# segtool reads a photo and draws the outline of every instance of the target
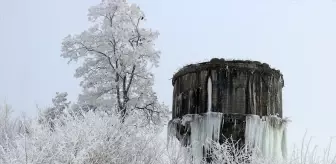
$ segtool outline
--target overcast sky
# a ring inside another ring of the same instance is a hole
[[[285,85],[283,92],[283,99],[284,115],[289,117],[292,121],[289,127],[289,141],[299,144],[307,128],[309,136],[315,136],[314,140],[319,144],[325,145],[329,138],[336,135],[336,111],[334,103],[336,102],[335,69],[334,62],[336,58],[336,2],[329,0],[211,0],[204,1],[195,0],[132,0],[138,3],[147,16],[148,26],[161,32],[158,42],[158,48],[162,51],[160,67],[155,70],[156,80],[155,89],[158,93],[160,100],[171,106],[172,100],[172,86],[170,79],[175,71],[186,64],[202,61],[213,57],[257,60],[268,63],[273,67],[281,70],[284,75]],[[31,115],[36,115],[36,104],[43,108],[51,104],[51,99],[57,91],[67,91],[71,100],[75,101],[80,89],[78,80],[73,77],[75,65],[67,65],[67,61],[60,57],[61,40],[68,34],[80,33],[89,26],[87,19],[87,9],[92,5],[97,4],[99,0],[0,0],[0,102],[5,100],[17,111],[23,111]]]

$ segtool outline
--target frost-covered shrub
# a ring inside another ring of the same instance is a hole
[[[336,155],[332,155],[330,151],[331,148],[329,147],[325,150],[322,156],[318,155],[316,147],[310,150],[310,142],[306,143],[304,140],[300,149],[296,148],[290,152],[288,158],[281,161],[275,159],[267,158],[261,155],[262,153],[256,148],[251,149],[247,149],[247,147],[239,148],[237,143],[233,142],[229,140],[225,141],[224,144],[220,144],[217,142],[207,140],[208,144],[209,143],[211,148],[211,152],[208,156],[211,160],[210,164],[224,164],[222,163],[229,164],[336,164]],[[206,163],[205,158],[201,164]]]
[[[68,93],[66,92],[60,92],[62,93],[56,92],[56,94],[54,98],[52,100],[53,106],[45,110],[40,112],[38,120],[40,124],[48,124],[50,129],[50,130],[54,130],[54,122],[55,120],[59,120],[59,118],[64,116],[64,113],[70,113],[66,111],[70,110],[69,109],[69,106],[71,102],[68,101],[67,98]]]
[[[2,161],[6,161],[7,159],[6,155],[10,152],[13,151],[17,150],[18,146],[16,142],[17,142],[17,139],[25,135],[29,135],[31,134],[30,125],[30,120],[25,118],[23,115],[21,119],[16,118],[12,118],[11,115],[12,111],[10,106],[6,104],[5,104],[1,106],[0,107],[0,163],[5,163]]]
[[[2,152],[0,163],[6,164],[23,163],[35,163],[33,164],[46,163],[97,163],[101,164],[106,163],[116,163],[120,164],[125,163],[160,163],[161,155],[163,150],[156,140],[156,131],[147,128],[137,127],[133,120],[121,124],[117,117],[96,114],[92,112],[87,112],[84,118],[65,117],[59,120],[66,123],[61,126],[57,122],[54,131],[50,131],[49,127],[32,120],[31,127],[31,134],[29,135],[26,133],[18,135],[13,140],[13,146],[4,145],[5,151]]]
[[[1,108],[0,131],[0,164],[40,164],[44,163],[59,164],[67,163],[76,164],[164,164],[191,164],[192,159],[190,147],[182,147],[175,138],[168,143],[158,135],[162,128],[156,127],[140,126],[144,125],[141,121],[137,119],[136,115],[128,117],[124,123],[120,123],[118,116],[95,113],[91,111],[84,113],[79,117],[61,117],[55,124],[55,131],[50,131],[48,124],[42,124],[38,123],[38,119],[14,119],[10,117],[9,107]],[[323,157],[318,157],[315,149],[311,150],[304,146],[300,150],[296,149],[289,154],[287,161],[278,162],[274,160],[265,158],[259,155],[256,150],[248,151],[245,149],[239,149],[236,143],[228,142],[228,141],[221,145],[216,142],[208,141],[211,146],[211,154],[212,164],[244,164],[248,162],[254,164],[336,164],[334,159],[327,150]]]

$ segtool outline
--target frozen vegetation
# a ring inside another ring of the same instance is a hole
[[[54,121],[53,131],[48,124],[39,123],[38,119],[32,119],[21,117],[16,119],[11,117],[9,107],[5,106],[1,108],[0,114],[0,164],[34,164],[57,163],[94,164],[92,163],[103,164],[111,163],[120,164],[183,164],[196,163],[191,157],[197,150],[187,147],[182,147],[176,139],[172,138],[170,144],[166,146],[166,140],[158,135],[163,129],[159,127],[136,126],[143,124],[138,122],[135,115],[131,115],[122,123],[118,120],[118,116],[112,116],[99,112],[95,113],[91,111],[81,115],[64,114]],[[244,149],[239,149],[235,143],[227,142],[221,145],[206,138],[205,143],[212,148],[212,163],[217,164],[226,162],[229,164],[243,164],[250,160],[252,164],[267,164],[271,163],[288,164],[332,164],[336,163],[333,157],[326,152],[325,156],[316,156],[316,151],[304,149],[290,151],[287,160],[278,162],[271,158],[265,158],[260,154],[248,152]],[[198,132],[208,136],[207,130],[203,129],[203,132]],[[197,163],[202,163],[201,158],[198,158]],[[205,136],[200,135],[204,138],[199,138],[196,140],[204,140]],[[257,148],[252,151],[259,152]],[[198,131],[203,127],[198,127]]]
[[[295,150],[291,153],[286,153],[285,123],[272,116],[261,118],[251,116],[247,118],[247,127],[246,136],[249,149],[239,148],[236,143],[226,142],[222,145],[218,144],[220,127],[222,120],[221,114],[212,112],[210,106],[204,116],[190,115],[181,120],[183,123],[191,122],[191,147],[183,147],[175,137],[169,137],[168,141],[160,135],[164,129],[169,113],[168,107],[159,101],[153,89],[154,77],[151,68],[159,65],[160,51],[155,48],[155,41],[159,35],[157,31],[143,27],[146,20],[145,15],[137,5],[128,3],[124,0],[102,0],[100,4],[90,7],[88,13],[88,19],[91,24],[90,28],[78,34],[68,36],[63,39],[61,56],[71,62],[79,62],[74,76],[81,80],[80,84],[82,91],[76,102],[68,102],[66,92],[58,92],[52,100],[52,107],[41,110],[36,118],[28,118],[23,116],[16,118],[12,118],[10,106],[6,105],[0,107],[0,164],[144,164],[176,164],[203,163],[202,154],[202,146],[211,152],[212,164],[243,164],[247,162],[254,164],[282,163],[287,164],[330,164],[335,163],[333,159],[329,157],[329,153],[321,158],[315,156],[316,151]],[[169,128],[169,134],[177,133],[175,128]],[[209,79],[208,88],[210,93],[212,84]]]

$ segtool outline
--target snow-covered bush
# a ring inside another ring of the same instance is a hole
[[[10,116],[9,107],[1,108],[0,133],[0,164],[40,164],[44,163],[59,164],[63,163],[80,164],[139,164],[190,164],[192,159],[189,147],[182,147],[176,139],[172,140],[167,144],[166,140],[162,139],[159,135],[161,128],[156,127],[138,126],[143,124],[137,119],[136,115],[128,117],[123,124],[120,122],[118,116],[108,115],[104,113],[95,113],[91,111],[85,113],[80,117],[60,117],[60,121],[56,121],[54,131],[50,131],[48,125],[38,123],[38,119],[15,119]],[[210,156],[213,164],[220,164],[224,163],[233,164],[244,164],[248,162],[254,164],[336,164],[335,159],[326,151],[325,155],[321,157],[317,156],[316,149],[307,149],[309,146],[303,146],[301,150],[297,149],[289,153],[288,160],[280,162],[260,156],[252,155],[257,153],[246,152],[246,149],[239,149],[235,143],[227,142],[221,145],[216,142],[209,141],[212,148]]]
[[[119,122],[117,117],[102,115],[91,112],[87,112],[84,118],[68,117],[64,117],[60,119],[61,121],[55,122],[54,131],[50,131],[49,127],[36,121],[32,121],[31,126],[31,136],[25,133],[16,136],[13,142],[13,146],[8,147],[4,144],[5,151],[2,152],[0,163],[6,164],[23,163],[41,164],[48,163],[76,163],[81,164],[88,163],[97,163],[101,164],[106,163],[126,164],[135,163],[160,163],[161,155],[164,149],[158,144],[156,136],[156,130],[151,130],[147,128],[137,127],[133,119],[123,124]],[[67,122],[61,126],[59,122]]]
[[[6,155],[10,152],[16,150],[17,150],[17,146],[18,146],[16,142],[18,138],[25,135],[29,135],[31,134],[30,125],[30,120],[25,118],[25,116],[22,116],[21,119],[17,118],[12,118],[11,115],[12,111],[10,106],[6,104],[5,104],[1,106],[0,107],[0,163],[5,163],[2,161],[6,161]]]
[[[59,120],[59,118],[64,116],[64,113],[70,113],[67,111],[71,102],[70,103],[67,99],[68,92],[61,92],[63,93],[56,92],[56,94],[54,98],[52,100],[53,106],[43,111],[39,114],[39,123],[44,124],[48,124],[50,129],[50,130],[54,130],[54,122],[55,120]]]

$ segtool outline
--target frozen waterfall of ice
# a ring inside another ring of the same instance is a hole
[[[176,137],[175,135],[177,134],[176,128],[176,124],[169,124],[172,125],[168,127],[168,137],[167,148],[168,154],[166,155],[170,155],[165,157],[167,158],[166,160],[174,161],[178,161],[184,163],[191,163],[190,154],[190,153],[187,147],[184,147],[181,143]]]
[[[203,156],[203,147],[205,151],[210,150],[210,140],[217,141],[218,143],[220,136],[220,131],[222,122],[222,113],[212,112],[208,112],[201,115],[197,114],[189,114],[185,115],[182,119],[174,119],[168,126],[168,143],[169,151],[172,147],[174,144],[175,146],[178,141],[176,138],[177,135],[181,135],[176,131],[178,124],[186,126],[190,125],[190,138],[191,154],[193,158],[193,164],[200,164],[202,160]]]
[[[175,119],[174,119],[170,122],[168,123],[167,136],[167,148],[168,148],[173,145],[174,145],[174,141],[177,142],[174,140],[177,140],[177,135],[179,135],[177,131],[178,127],[177,126],[181,123],[181,119],[177,118]]]
[[[195,119],[190,123],[191,131],[191,151],[193,158],[194,164],[196,164],[201,163],[203,156],[203,146],[205,151],[206,151],[210,149],[209,144],[207,141],[211,140],[216,141],[218,142],[220,137],[220,131],[222,120],[222,113],[209,112],[201,116],[193,118]]]
[[[286,159],[287,154],[286,131],[287,120],[284,120],[276,116],[263,116],[261,119],[260,116],[254,115],[250,115],[246,117],[245,143],[250,146],[254,149],[259,151],[263,156],[267,158],[271,158],[277,160],[281,160]]]

